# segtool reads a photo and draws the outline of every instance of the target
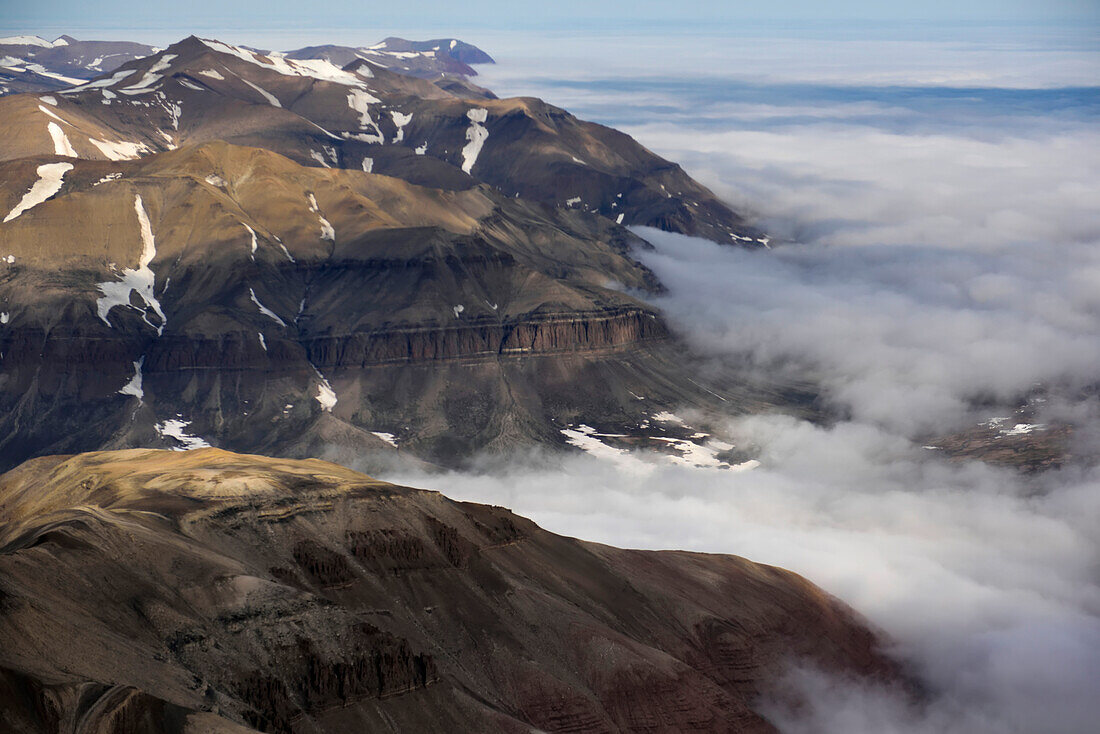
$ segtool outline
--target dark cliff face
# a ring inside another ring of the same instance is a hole
[[[383,728],[407,731],[773,731],[754,708],[793,657],[865,679],[897,679],[896,668],[876,651],[876,639],[847,609],[798,576],[733,557],[620,550],[555,536],[501,508],[451,502],[437,494],[388,485],[324,462],[263,459],[209,449],[190,452],[133,451],[38,459],[0,479],[0,617],[0,718],[15,732],[58,731],[76,720],[96,731],[116,733],[194,731],[337,732]]]
[[[483,448],[562,440],[553,424],[556,416],[586,412],[627,417],[646,408],[631,393],[674,401],[693,395],[676,366],[666,327],[655,310],[621,288],[644,294],[660,288],[652,274],[630,257],[630,248],[646,244],[606,219],[501,196],[487,186],[447,193],[372,174],[305,168],[268,151],[213,144],[120,163],[78,161],[66,172],[58,195],[0,226],[0,381],[0,463],[6,467],[37,454],[140,445],[179,445],[163,428],[166,421],[186,420],[189,433],[219,446],[300,455],[333,449],[345,456],[385,448],[372,432],[401,434],[404,448],[434,461],[453,463]],[[15,161],[2,167],[17,184],[0,205],[14,208],[43,163]],[[136,273],[146,240],[141,217],[147,219],[151,259],[143,277]],[[625,370],[597,368],[625,358],[634,366]],[[332,390],[334,405],[321,402],[321,389]]]

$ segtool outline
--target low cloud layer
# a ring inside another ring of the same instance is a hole
[[[741,473],[666,467],[627,478],[613,466],[582,456],[539,470],[494,467],[486,475],[400,476],[398,481],[440,488],[453,497],[505,505],[558,532],[628,547],[677,548],[733,553],[800,572],[859,610],[897,642],[895,654],[908,661],[932,690],[931,706],[917,710],[885,691],[860,689],[806,670],[792,670],[790,683],[813,703],[798,716],[777,706],[772,714],[793,732],[1083,732],[1100,713],[1092,690],[1100,670],[1100,594],[1094,569],[1100,557],[1095,528],[1100,526],[1100,477],[1093,471],[1047,477],[1038,488],[1012,472],[975,464],[957,465],[929,458],[919,447],[870,425],[847,423],[824,429],[778,415],[733,421],[729,429],[743,441],[762,445],[761,468]]]
[[[645,229],[657,251],[638,254],[670,288],[659,304],[679,332],[710,359],[746,362],[765,372],[790,371],[817,381],[840,420],[824,427],[781,415],[730,417],[727,431],[740,445],[760,447],[760,468],[738,473],[665,466],[628,477],[590,456],[515,462],[477,474],[403,475],[391,479],[440,489],[454,497],[507,505],[554,531],[617,545],[733,553],[798,571],[854,606],[887,634],[930,689],[923,707],[807,669],[793,668],[787,683],[810,703],[796,712],[774,702],[769,713],[785,732],[905,733],[1085,732],[1100,719],[1095,683],[1100,676],[1100,469],[1085,459],[1032,477],[977,462],[954,463],[921,446],[923,438],[968,426],[1013,405],[1040,385],[1048,390],[1038,418],[1076,422],[1079,440],[1096,442],[1099,410],[1095,399],[1100,350],[1100,141],[1093,126],[1097,91],[973,90],[966,102],[943,90],[872,90],[867,79],[901,78],[913,84],[994,76],[1005,86],[1052,86],[1096,65],[1095,51],[1057,44],[1006,51],[994,44],[890,46],[896,56],[880,60],[865,47],[813,39],[829,83],[796,90],[736,74],[678,89],[675,76],[633,82],[543,72],[534,91],[557,91],[575,112],[624,125],[647,146],[676,161],[788,243],[754,253]],[[805,81],[809,55],[790,43],[767,49],[776,71]]]
[[[821,382],[831,402],[855,418],[907,435],[938,434],[978,422],[979,415],[970,406],[978,398],[1013,404],[1037,384],[1082,387],[1096,381],[1100,356],[1100,248],[1089,244],[1019,245],[991,251],[961,247],[863,245],[858,247],[786,246],[763,252],[750,252],[645,229],[642,234],[659,245],[657,252],[640,254],[670,288],[670,296],[659,301],[678,330],[703,352],[748,356],[761,370],[809,373]]]

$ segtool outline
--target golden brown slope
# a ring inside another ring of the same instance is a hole
[[[98,732],[169,732],[237,725],[275,732],[412,731],[772,731],[753,708],[791,657],[866,678],[894,678],[896,669],[876,651],[876,639],[846,608],[796,575],[730,556],[621,550],[553,535],[501,508],[449,501],[439,494],[393,486],[324,462],[278,460],[208,449],[181,453],[139,450],[36,459],[0,478],[0,720],[13,732],[46,732],[73,721]]]
[[[150,57],[132,61],[86,85],[44,97],[16,95],[0,99],[0,125],[13,132],[0,142],[0,161],[53,153],[101,160],[131,158],[177,147],[219,140],[276,151],[304,165],[372,170],[437,188],[463,189],[482,181],[506,193],[553,206],[572,207],[627,224],[646,225],[708,237],[720,242],[760,247],[759,233],[674,163],[662,159],[623,133],[586,121],[536,99],[470,99],[468,91],[453,94],[428,81],[390,71],[360,60],[342,69],[325,62],[270,57],[215,41],[190,37]]]

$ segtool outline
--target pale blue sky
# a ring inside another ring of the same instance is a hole
[[[346,28],[418,30],[493,28],[550,28],[637,27],[641,25],[722,25],[782,21],[812,22],[854,20],[903,24],[910,21],[1008,23],[1071,23],[1094,27],[1100,26],[1100,0],[924,0],[906,3],[883,0],[680,0],[466,0],[394,0],[384,3],[355,0],[329,0],[325,2],[272,2],[268,0],[189,0],[171,3],[131,0],[41,0],[17,3],[10,0],[0,0],[0,30],[49,34],[69,29],[83,37],[118,35],[112,31],[139,29],[178,36],[185,30],[261,32],[272,30]]]

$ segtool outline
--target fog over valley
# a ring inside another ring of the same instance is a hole
[[[793,711],[774,705],[785,732],[1084,732],[1100,714],[1093,688],[1100,675],[1100,474],[1096,466],[1100,332],[1100,144],[1095,124],[1100,92],[1081,83],[1100,68],[1096,49],[1034,39],[1022,50],[985,43],[913,41],[875,67],[865,60],[869,41],[812,39],[812,56],[789,38],[767,45],[764,61],[749,56],[766,45],[750,38],[743,47],[705,48],[674,36],[611,39],[580,64],[528,65],[519,51],[486,74],[486,83],[512,93],[537,94],[623,128],[745,211],[752,211],[773,239],[769,250],[747,251],[649,229],[637,230],[657,248],[635,253],[669,289],[655,301],[695,349],[721,368],[819,384],[829,420],[815,423],[785,415],[730,416],[725,429],[739,447],[754,447],[760,466],[747,472],[663,466],[631,475],[596,457],[485,459],[483,471],[439,477],[401,474],[399,480],[513,508],[555,531],[633,548],[683,548],[740,555],[799,571],[849,603],[897,640],[899,655],[915,663],[928,690],[928,705],[913,708],[889,692],[853,687],[813,670],[793,669],[789,685],[810,696],[811,706]],[[1033,474],[946,454],[937,439],[995,421],[1001,432],[1070,424],[1070,462]],[[629,45],[653,46],[635,73],[620,61]],[[703,59],[706,73],[681,80],[678,71]],[[532,44],[535,59],[550,47]]]

